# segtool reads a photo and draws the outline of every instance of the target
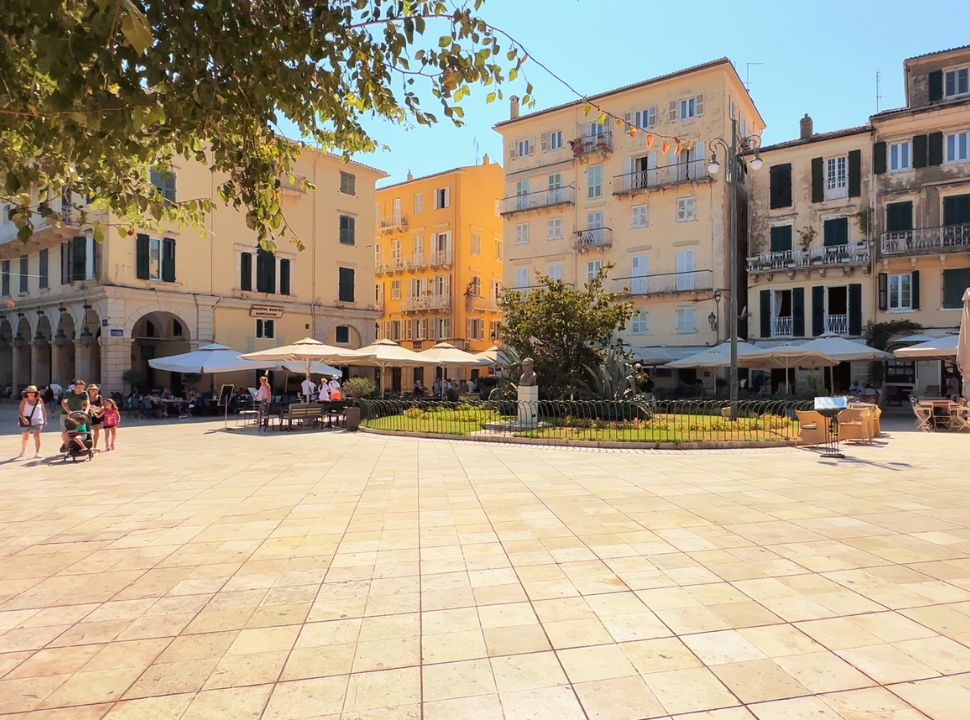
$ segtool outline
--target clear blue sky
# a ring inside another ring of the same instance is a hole
[[[797,137],[799,118],[807,111],[814,119],[816,133],[864,124],[876,108],[875,72],[881,72],[880,106],[883,110],[904,105],[902,63],[906,57],[970,43],[967,27],[970,9],[965,0],[925,0],[918,2],[853,0],[804,2],[753,0],[743,3],[689,0],[664,3],[641,0],[486,0],[481,15],[519,40],[527,50],[585,94],[593,94],[727,55],[745,79],[746,63],[765,63],[750,66],[750,91],[767,124],[765,145]],[[485,105],[486,90],[475,90],[464,102],[466,127],[454,128],[448,120],[430,128],[409,128],[374,122],[366,123],[367,130],[392,150],[356,158],[391,174],[382,184],[403,180],[409,169],[417,176],[475,162],[477,150],[501,161],[501,142],[492,125],[508,117],[508,100]],[[535,89],[536,110],[576,99],[566,88],[533,64],[526,63],[527,74]],[[524,83],[507,83],[505,95],[523,94]],[[425,104],[430,109],[435,101],[428,92]],[[440,34],[429,28],[429,38]]]

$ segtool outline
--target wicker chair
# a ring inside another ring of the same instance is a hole
[[[830,441],[828,430],[827,431],[829,420],[816,411],[812,410],[804,411],[796,410],[796,415],[800,426],[799,445],[818,445],[826,443]]]
[[[838,436],[840,441],[849,440],[871,443],[874,435],[871,419],[871,413],[869,409],[849,408],[840,412],[838,416]]]

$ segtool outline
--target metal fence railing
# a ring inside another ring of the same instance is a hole
[[[567,443],[572,441],[585,442],[695,443],[740,442],[752,443],[793,441],[800,435],[795,410],[811,410],[811,400],[742,400],[737,402],[736,419],[731,419],[731,402],[723,400],[661,400],[639,398],[627,400],[565,400],[522,403],[512,400],[499,400],[450,402],[433,399],[361,399],[362,427],[379,431],[478,438],[531,438]],[[520,409],[524,417],[537,416],[539,425],[531,427],[519,423]]]

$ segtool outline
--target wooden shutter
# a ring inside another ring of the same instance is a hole
[[[670,101],[669,105],[669,109],[668,118],[669,122],[676,122],[678,118],[677,116],[678,112],[678,105],[677,101]]]
[[[822,202],[824,198],[824,186],[823,161],[822,157],[812,158],[811,164],[812,180],[812,203]]]
[[[280,259],[280,294],[285,295],[290,295],[290,275],[291,261],[288,259]]]
[[[861,194],[861,150],[851,150],[848,154],[848,193],[850,197],[859,197]]]
[[[136,277],[140,279],[149,279],[149,241],[149,236],[146,234],[138,234],[136,240]]]
[[[792,240],[793,234],[791,225],[785,225],[771,227],[770,232],[770,252],[782,252],[792,250]]]
[[[790,207],[792,203],[791,172],[791,163],[772,166],[769,171],[770,179],[770,208],[777,208]]]
[[[760,334],[762,338],[771,338],[771,299],[769,290],[760,290]]]
[[[848,218],[836,218],[823,221],[823,245],[826,247],[845,245],[848,243]]]
[[[928,154],[927,135],[917,135],[912,138],[913,160],[913,168],[921,168],[927,165]]]
[[[919,271],[915,269],[911,274],[911,306],[913,310],[920,310],[920,284]]]
[[[874,174],[882,174],[886,172],[887,168],[887,146],[885,142],[876,142],[873,147],[873,170]]]
[[[804,337],[805,333],[805,297],[804,288],[794,288],[792,291],[792,308],[793,322],[792,320],[793,334],[796,337]]]
[[[61,253],[61,285],[66,285],[70,283],[69,268],[69,242],[63,242],[60,247]],[[5,292],[4,294],[9,294],[9,292]]]
[[[941,69],[928,73],[928,98],[929,102],[935,102],[941,100],[943,97],[943,73]]]
[[[252,291],[252,254],[248,252],[240,253],[240,289],[244,291]]]
[[[825,319],[824,315],[825,311],[824,302],[825,290],[824,286],[812,286],[812,332],[813,336],[819,336],[824,333],[825,325]]]
[[[176,241],[171,238],[164,238],[162,244],[162,280],[166,282],[174,282],[176,278]]]
[[[927,164],[931,166],[937,166],[942,164],[943,160],[943,132],[934,132],[927,135]]]
[[[878,309],[885,312],[888,308],[888,275],[885,273],[878,273]]]
[[[49,288],[49,253],[48,249],[42,249],[39,253],[39,288],[44,289]]]
[[[702,116],[704,111],[704,94],[700,94],[695,97],[695,115],[698,117]]]
[[[354,302],[354,270],[351,268],[344,268],[342,267],[338,269],[338,299],[342,302]]]
[[[960,195],[954,195],[945,197],[943,201],[943,225],[960,225],[970,223],[970,194],[964,194]]]
[[[913,206],[912,201],[903,201],[905,202],[889,203],[886,206],[886,232],[898,232],[912,230],[912,212]]]
[[[862,285],[858,283],[853,283],[848,286],[848,334],[858,336],[862,334]]]
[[[80,281],[86,279],[86,260],[87,238],[84,236],[75,236],[71,242],[71,270],[70,272],[72,281]]]

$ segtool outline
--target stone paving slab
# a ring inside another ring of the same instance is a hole
[[[826,460],[807,450],[775,449],[697,452],[580,450],[381,437],[361,434],[224,433],[221,423],[174,423],[122,428],[117,450],[75,467],[45,460],[0,464],[0,717],[54,720],[340,719],[345,720],[645,720],[964,720],[970,698],[970,435],[922,435],[898,429],[874,446],[847,446],[845,461]]]

